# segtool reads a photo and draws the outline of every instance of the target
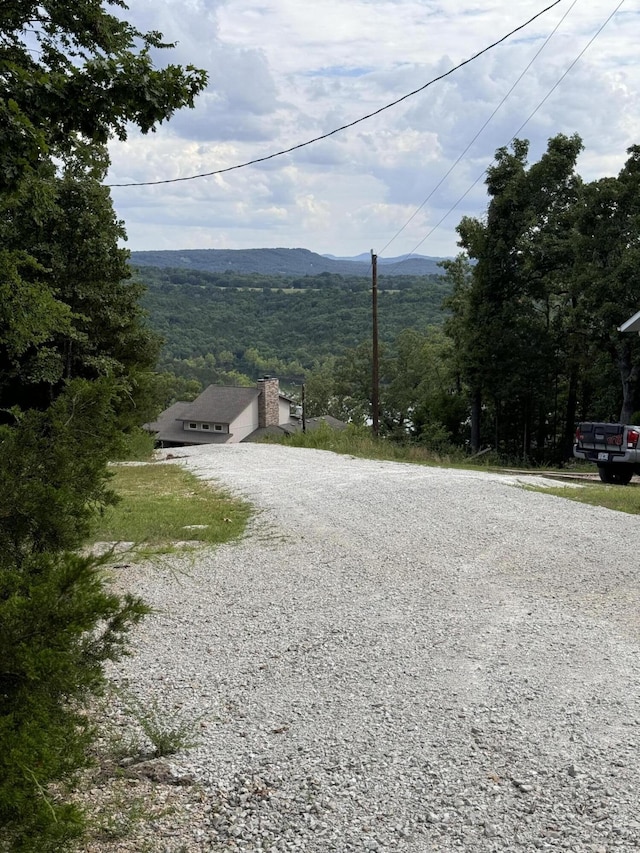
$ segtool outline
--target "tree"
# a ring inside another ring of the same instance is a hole
[[[305,417],[316,417],[329,414],[334,414],[337,404],[335,386],[335,373],[336,357],[330,357],[322,362],[317,361],[305,377]]]
[[[454,378],[456,398],[468,399],[468,410],[460,419],[469,421],[470,430],[469,443],[472,450],[477,453],[481,444],[480,426],[481,414],[481,393],[474,369],[473,350],[466,344],[467,330],[472,327],[469,315],[471,308],[470,294],[473,283],[473,268],[466,254],[461,253],[453,260],[445,261],[442,265],[451,288],[451,294],[443,300],[443,306],[451,312],[444,323],[444,333],[452,344],[450,369]]]
[[[434,450],[440,450],[445,446],[463,444],[467,437],[467,405],[461,389],[454,345],[441,327],[430,327],[423,333],[407,329],[395,340],[392,351],[396,355],[391,362],[393,372],[383,394],[386,408],[389,401],[399,398],[404,403],[400,409],[404,413],[398,420],[402,433],[408,434],[424,445]]]
[[[170,65],[156,71],[149,52],[162,46],[160,33],[141,33],[106,9],[127,10],[123,2],[44,0],[40,3],[10,0],[0,10],[0,516],[0,757],[0,848],[18,851],[66,849],[68,838],[82,828],[78,812],[49,790],[53,780],[61,787],[86,760],[85,748],[90,732],[81,706],[103,683],[102,662],[123,652],[128,626],[141,617],[146,608],[138,599],[113,595],[105,588],[100,561],[71,552],[82,542],[94,511],[110,500],[106,462],[123,432],[145,419],[149,373],[156,359],[158,341],[148,330],[139,303],[141,287],[128,279],[127,253],[117,247],[124,230],[114,215],[108,191],[101,184],[108,162],[103,144],[113,135],[125,139],[129,122],[148,133],[180,107],[190,106],[207,81],[204,72]]]
[[[32,851],[68,850],[68,841],[82,832],[82,813],[60,795],[79,768],[88,764],[87,750],[95,735],[89,718],[82,711],[88,697],[100,691],[104,679],[102,665],[125,652],[127,629],[149,611],[138,598],[128,595],[120,597],[107,591],[97,560],[68,553],[33,553],[18,565],[4,563],[0,572],[0,735],[0,849],[28,853]],[[53,796],[48,784],[54,780],[59,784],[59,793]]]
[[[620,422],[629,424],[632,414],[640,407],[640,342],[636,336],[618,333],[618,327],[639,309],[640,302],[640,145],[628,149],[629,158],[616,178],[607,177],[586,185],[577,218],[577,257],[576,282],[582,296],[582,320],[600,350],[606,353],[617,375],[621,392]],[[600,416],[612,417],[612,412],[599,412]]]
[[[13,190],[22,183],[26,175],[49,163],[52,154],[75,161],[85,153],[87,144],[104,144],[113,136],[126,140],[129,123],[147,134],[183,106],[193,107],[195,96],[206,86],[206,73],[191,66],[184,68],[170,64],[162,69],[155,69],[150,53],[152,49],[169,47],[158,32],[144,33],[108,11],[109,7],[127,11],[123,0],[75,0],[72,6],[65,0],[8,0],[0,14],[0,191]]]
[[[202,384],[196,380],[187,379],[168,372],[155,373],[154,380],[154,397],[158,402],[162,411],[180,400],[186,402],[194,400],[203,390]]]
[[[159,338],[147,328],[139,301],[143,291],[142,285],[131,281],[127,252],[117,246],[125,236],[122,224],[116,220],[107,188],[100,185],[94,176],[80,168],[24,182],[19,198],[5,199],[1,209],[5,215],[0,223],[0,246],[20,245],[35,265],[30,280],[23,274],[20,279],[37,306],[39,297],[46,296],[46,305],[53,314],[55,323],[33,328],[36,337],[30,342],[24,334],[18,336],[19,346],[12,345],[11,336],[1,343],[4,369],[0,371],[0,393],[3,407],[46,408],[72,378],[94,379],[102,376],[129,377],[129,393],[133,394],[132,374],[152,370],[157,360]],[[34,219],[33,211],[43,190],[47,193],[48,202]],[[15,310],[13,324],[8,317],[5,327],[19,334],[21,328]]]
[[[561,227],[579,196],[581,181],[575,173],[575,163],[582,146],[580,137],[559,135],[549,140],[547,151],[538,162],[527,169],[528,142],[515,139],[511,149],[499,148],[494,165],[488,169],[486,182],[490,199],[485,221],[466,217],[459,223],[460,244],[474,261],[469,289],[453,308],[458,312],[453,326],[462,350],[461,363],[470,395],[472,428],[472,450],[479,451],[481,442],[489,442],[506,454],[529,457],[534,447],[539,453],[546,441],[552,384],[549,371],[554,361],[557,342],[553,334],[552,319],[562,308],[557,299],[559,281],[569,274],[573,257],[571,250],[571,227]],[[481,429],[481,414],[488,420],[489,429]]]

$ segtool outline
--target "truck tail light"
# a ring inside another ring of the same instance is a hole
[[[640,432],[634,429],[629,429],[627,432],[627,449],[635,449],[640,438]]]
[[[575,436],[576,442],[579,442],[578,443],[582,441],[584,437],[580,427],[579,425],[576,429]]]

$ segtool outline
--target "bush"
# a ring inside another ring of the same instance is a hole
[[[115,659],[125,651],[125,635],[130,625],[136,622],[149,610],[139,599],[128,595],[121,599],[105,590],[101,559],[64,553],[58,555],[34,554],[0,573],[0,776],[0,827],[4,829],[0,850],[45,852],[64,849],[68,840],[83,831],[82,815],[76,807],[64,802],[64,794],[76,771],[87,765],[87,748],[94,735],[84,708],[87,699],[101,690],[104,680],[102,665],[106,659]]]
[[[155,445],[155,441],[154,436],[141,428],[136,428],[123,435],[122,442],[114,456],[114,461],[148,461],[152,457]]]
[[[0,426],[0,569],[7,560],[9,565],[18,564],[29,553],[56,552],[77,548],[87,536],[96,508],[112,502],[114,497],[108,488],[107,461],[117,439],[112,408],[114,396],[111,382],[74,380],[45,412],[32,410],[20,413],[16,424]]]

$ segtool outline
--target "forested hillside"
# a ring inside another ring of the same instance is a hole
[[[371,280],[364,278],[324,274],[301,279],[229,273],[222,274],[144,267],[136,273],[148,288],[144,301],[152,326],[165,340],[159,368],[205,383],[215,381],[243,381],[237,374],[244,374],[252,382],[259,371],[277,373],[283,382],[300,382],[317,361],[340,354],[371,337]],[[443,321],[443,300],[451,291],[444,276],[394,277],[381,276],[379,280],[379,326],[381,341],[391,341],[404,328],[420,329]]]

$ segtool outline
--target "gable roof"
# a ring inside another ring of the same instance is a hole
[[[198,422],[214,420],[219,423],[230,424],[258,397],[259,391],[255,388],[251,388],[235,386],[223,386],[209,385],[192,403],[188,404],[178,413],[173,416],[182,421],[191,421]]]
[[[634,332],[632,331],[640,332],[640,310],[630,318],[617,329],[621,332]]]
[[[160,413],[155,421],[145,424],[144,428],[153,432],[157,432],[180,419],[179,415],[182,410],[190,405],[190,402],[178,401],[170,406],[169,408]]]
[[[181,445],[186,444],[201,444],[222,443],[228,439],[228,434],[222,434],[211,432],[190,431],[186,434],[180,416],[183,410],[191,405],[188,401],[180,401],[175,403],[166,410],[161,413],[155,421],[145,424],[143,428],[156,434],[157,440],[168,443]]]

